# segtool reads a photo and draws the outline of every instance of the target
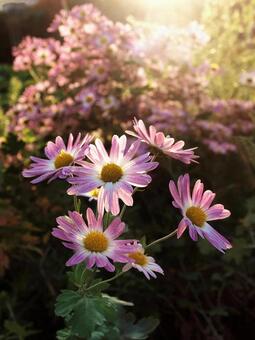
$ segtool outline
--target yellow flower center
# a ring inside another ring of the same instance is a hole
[[[89,95],[85,97],[86,102],[88,103],[92,103],[94,98],[91,96]]]
[[[146,254],[145,256],[141,251],[138,251],[130,253],[128,255],[129,259],[130,258],[136,261],[135,262],[135,263],[142,266],[146,265],[148,261],[147,258]]]
[[[84,246],[86,249],[92,252],[104,252],[108,247],[108,241],[103,232],[99,231],[92,231],[83,239]]]
[[[101,75],[105,73],[105,71],[104,67],[100,66],[102,67],[98,67],[97,71],[99,75],[100,74]]]
[[[90,196],[96,198],[98,198],[99,192],[100,191],[97,187],[96,189],[91,190],[89,193]]]
[[[199,207],[191,206],[193,207],[188,208],[186,212],[186,216],[190,219],[193,224],[199,227],[202,227],[206,221],[207,216],[206,215],[204,211]]]
[[[109,163],[104,166],[103,167],[101,171],[101,177],[102,181],[106,182],[110,182],[115,183],[120,180],[123,174],[122,168],[118,165],[113,163]]]
[[[103,44],[107,44],[108,41],[106,37],[102,36],[100,39],[100,42]]]
[[[61,151],[57,156],[55,159],[54,164],[56,169],[66,166],[70,165],[73,161],[74,159],[72,155],[68,153],[64,150],[61,150]]]

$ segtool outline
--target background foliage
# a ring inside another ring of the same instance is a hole
[[[215,153],[200,143],[199,153],[201,158],[200,166],[187,167],[193,178],[202,178],[208,187],[217,192],[217,198],[233,212],[228,222],[215,225],[233,241],[234,248],[224,256],[220,255],[205,242],[201,240],[196,244],[185,237],[178,241],[172,240],[155,248],[154,252],[165,272],[165,276],[149,283],[136,273],[128,273],[127,278],[120,279],[106,294],[118,296],[120,300],[135,302],[137,318],[152,315],[162,321],[150,339],[240,339],[253,333],[255,314],[254,280],[255,214],[254,177],[255,165],[254,161],[255,147],[253,131],[247,136],[234,135],[235,153],[229,152],[222,154]],[[21,169],[28,164],[28,156],[32,153],[41,154],[45,141],[53,137],[54,131],[43,138],[29,129],[24,131],[22,138],[14,131],[9,130],[10,115],[5,114],[18,100],[24,89],[33,83],[28,72],[14,72],[11,67],[2,65],[0,71],[0,144],[0,270],[1,282],[0,305],[1,339],[54,339],[56,331],[64,327],[60,318],[54,317],[54,302],[61,289],[68,286],[64,265],[67,256],[66,252],[49,234],[57,216],[63,214],[72,206],[71,199],[65,194],[66,186],[61,182],[55,182],[50,185],[32,186],[21,177]],[[253,24],[255,1],[210,1],[204,10],[203,23],[211,38],[203,50],[199,52],[194,61],[199,66],[202,62],[218,70],[207,75],[206,94],[218,101],[223,101],[232,113],[234,109],[233,99],[254,103],[254,87],[239,85],[240,73],[253,71],[255,65],[253,51],[255,38]],[[152,239],[162,236],[176,225],[178,217],[170,205],[170,197],[167,187],[169,176],[176,178],[183,171],[177,163],[170,164],[163,160],[163,169],[149,188],[146,196],[136,192],[137,206],[128,210],[125,219],[138,238],[148,233]],[[111,335],[104,335],[104,324],[110,320],[116,321],[123,308],[105,297],[105,305],[109,318],[105,320],[97,307],[93,308],[95,302],[88,298],[84,303],[89,304],[98,324],[92,324],[95,339],[108,338],[113,339],[117,331],[114,327],[105,331],[112,331]],[[139,333],[139,323],[135,323],[134,317],[128,314],[120,328]],[[68,308],[83,308],[76,298],[66,295]],[[67,317],[73,311],[56,304],[57,315]],[[181,136],[191,144],[201,142],[200,136]],[[58,339],[65,339],[64,330],[58,333]],[[254,120],[254,112],[251,108],[247,114]],[[91,127],[85,123],[81,126],[84,131]],[[132,313],[135,309],[126,306],[125,310]],[[204,113],[203,119],[210,122],[210,117]],[[147,321],[141,321],[146,333]],[[230,125],[231,116],[224,123]],[[133,339],[129,333],[126,339]],[[87,203],[83,201],[83,210]],[[68,301],[72,297],[73,305]],[[149,319],[149,325],[154,323]]]

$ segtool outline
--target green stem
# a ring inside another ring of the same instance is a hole
[[[118,273],[114,276],[110,278],[99,282],[91,286],[84,290],[87,291],[94,288],[99,286],[105,283],[111,282],[112,281],[124,274],[125,273],[121,271],[121,272]]]
[[[154,245],[166,240],[174,236],[175,235],[176,235],[178,228],[176,228],[176,229],[167,235],[152,242],[145,247],[145,249],[147,249]]]
[[[74,196],[74,207],[75,211],[79,212],[80,214],[81,202],[77,197],[78,196]]]
[[[41,80],[39,76],[37,74],[35,70],[31,67],[29,70],[29,72],[31,76],[35,82],[39,82]]]
[[[122,219],[127,207],[125,204],[124,204],[122,208],[120,213],[119,218]]]

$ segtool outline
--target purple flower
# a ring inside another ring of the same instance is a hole
[[[226,239],[207,223],[208,221],[224,219],[230,216],[230,211],[223,208],[225,207],[221,204],[210,205],[215,197],[215,193],[209,190],[204,191],[204,186],[199,179],[195,183],[191,196],[190,187],[190,179],[188,173],[183,176],[180,176],[178,180],[177,185],[171,180],[169,184],[169,188],[174,200],[172,204],[176,208],[181,209],[183,217],[178,227],[177,237],[180,238],[187,227],[189,228],[189,236],[196,242],[198,238],[198,235],[208,240],[215,248],[224,253],[224,250],[232,248],[230,242]]]
[[[162,152],[168,156],[175,159],[179,160],[186,164],[190,164],[192,162],[196,162],[198,156],[194,155],[194,148],[188,149],[183,149],[185,143],[182,141],[175,142],[175,140],[169,136],[165,136],[162,132],[157,132],[156,128],[151,125],[148,131],[143,121],[135,118],[133,126],[135,131],[136,132],[128,131],[125,132],[135,137],[154,148],[158,149],[158,152]]]
[[[141,244],[133,244],[136,248],[134,251],[129,253],[128,256],[130,260],[129,261],[123,268],[122,270],[124,271],[128,271],[129,269],[134,268],[143,273],[148,280],[150,280],[150,277],[156,278],[157,277],[155,273],[156,272],[161,274],[164,275],[164,273],[161,267],[157,264],[155,262],[154,258],[150,256],[145,255],[145,252]]]
[[[151,181],[151,177],[146,173],[154,169],[158,166],[158,162],[151,162],[151,158],[149,153],[147,153],[137,156],[137,152],[140,144],[139,140],[134,143],[126,150],[127,137],[124,134],[120,137],[114,135],[112,139],[112,145],[109,155],[100,139],[96,139],[95,144],[90,146],[87,156],[91,162],[84,161],[79,163],[82,167],[76,167],[73,172],[74,176],[67,181],[73,185],[68,191],[69,195],[82,195],[86,194],[92,190],[99,188],[98,201],[98,211],[103,212],[104,209],[114,215],[118,215],[120,210],[119,199],[129,206],[133,205],[133,186],[138,187],[146,187]]]
[[[23,170],[23,176],[28,178],[33,177],[37,177],[30,182],[35,184],[45,180],[49,180],[49,182],[57,178],[66,178],[71,174],[72,170],[72,165],[81,160],[85,157],[89,144],[93,138],[88,134],[81,140],[81,134],[78,135],[75,141],[71,133],[68,140],[67,147],[65,144],[61,136],[56,137],[55,142],[48,142],[44,150],[46,155],[47,159],[44,159],[32,156],[31,159],[33,162],[28,169]]]
[[[125,263],[129,261],[127,254],[128,253],[134,250],[133,241],[131,240],[116,240],[124,231],[125,225],[119,218],[115,218],[105,230],[103,230],[103,217],[100,215],[97,219],[92,211],[89,207],[87,210],[87,225],[85,222],[81,214],[75,211],[68,213],[68,216],[61,216],[57,218],[58,227],[53,229],[52,235],[64,241],[63,245],[68,248],[74,250],[74,254],[66,263],[67,266],[73,266],[84,261],[86,262],[87,269],[95,266],[100,268],[104,268],[112,273],[115,269],[115,268],[111,261]]]

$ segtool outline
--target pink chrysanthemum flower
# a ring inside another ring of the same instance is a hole
[[[134,249],[134,247],[129,240],[116,240],[123,232],[125,228],[125,224],[118,218],[115,218],[111,223],[106,230],[103,230],[103,219],[100,215],[97,219],[92,211],[89,207],[86,214],[87,216],[87,225],[85,222],[81,214],[75,211],[67,213],[70,216],[61,216],[57,218],[58,227],[53,229],[52,235],[64,241],[63,245],[68,248],[74,250],[74,254],[66,263],[67,266],[72,266],[85,261],[87,268],[91,268],[94,266],[101,268],[101,267],[111,272],[116,269],[110,260],[117,262],[126,263],[129,259],[126,254]]]
[[[98,198],[99,193],[100,189],[96,188],[97,189],[94,189],[80,196],[82,196],[86,197],[90,200],[89,201],[97,200]]]
[[[146,277],[146,278],[150,280],[150,276],[154,278],[156,278],[157,277],[155,273],[156,272],[160,273],[160,274],[164,275],[164,273],[161,267],[157,264],[155,262],[154,258],[150,256],[145,255],[145,252],[141,244],[135,244],[136,249],[128,254],[130,261],[124,266],[122,270],[124,271],[128,271],[129,269],[134,268],[143,273]]]
[[[197,162],[196,159],[200,157],[193,153],[196,148],[187,149],[183,149],[184,145],[185,145],[184,141],[179,141],[175,142],[174,138],[170,137],[169,135],[165,136],[163,132],[157,132],[156,128],[151,125],[148,130],[142,120],[138,120],[134,117],[133,127],[136,132],[130,131],[126,131],[126,133],[137,138],[143,142],[147,144],[152,148],[157,149],[159,153],[162,152],[166,155],[170,157],[181,161],[186,164],[190,164],[192,162]]]
[[[177,233],[177,237],[180,238],[187,227],[189,228],[189,235],[195,242],[198,239],[198,235],[208,240],[215,248],[224,253],[224,250],[232,248],[232,246],[229,241],[220,234],[206,222],[214,220],[224,219],[230,216],[230,211],[223,208],[225,207],[221,204],[210,205],[215,197],[215,193],[209,190],[204,191],[204,186],[199,179],[195,183],[191,196],[190,187],[190,178],[188,174],[183,175],[185,176],[180,176],[178,180],[177,185],[171,180],[169,184],[169,188],[174,200],[172,203],[175,208],[181,209],[183,216],[183,218],[179,224]]]
[[[154,169],[158,166],[158,162],[151,162],[151,158],[149,152],[136,157],[136,155],[140,144],[139,140],[134,143],[126,150],[127,137],[124,135],[120,137],[114,135],[112,139],[112,143],[109,155],[100,139],[96,139],[95,145],[91,145],[87,156],[92,163],[84,161],[79,163],[82,166],[75,169],[73,173],[74,177],[69,177],[68,182],[74,185],[67,192],[71,195],[83,195],[96,188],[99,188],[98,199],[98,211],[102,213],[104,209],[114,215],[118,215],[120,210],[119,199],[129,206],[133,206],[133,186],[138,187],[146,187],[151,181],[151,177],[146,173]]]
[[[36,177],[31,183],[35,184],[48,179],[51,181],[57,178],[65,178],[71,173],[71,169],[72,165],[81,160],[85,157],[88,146],[92,139],[92,137],[88,134],[81,140],[81,134],[78,135],[75,141],[71,133],[68,140],[67,147],[63,140],[60,136],[56,137],[55,142],[48,142],[44,150],[45,154],[48,159],[44,159],[32,156],[31,159],[34,163],[31,164],[29,169],[25,169],[22,173],[24,177]]]

